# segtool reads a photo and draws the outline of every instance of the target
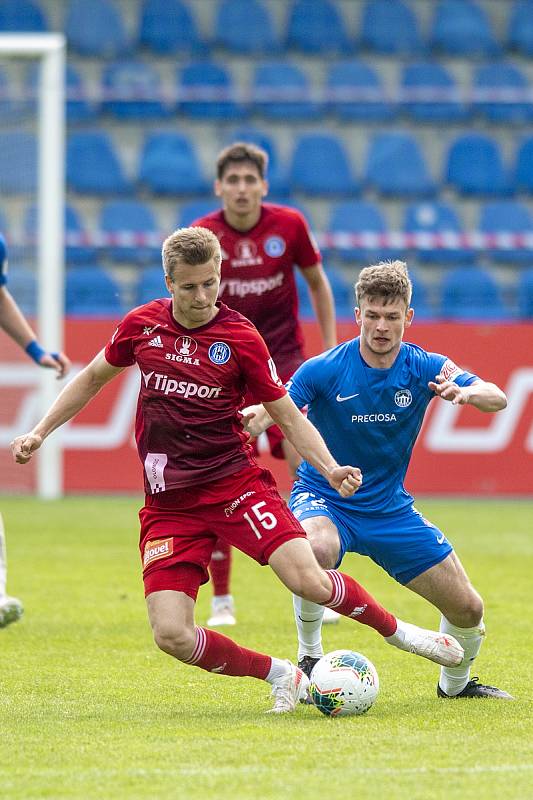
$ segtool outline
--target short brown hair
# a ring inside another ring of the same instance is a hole
[[[203,227],[187,227],[178,229],[165,240],[162,247],[162,261],[165,274],[172,278],[174,269],[178,263],[190,266],[203,265],[214,258],[219,268],[222,260],[219,240],[213,232]]]
[[[406,263],[399,260],[388,260],[362,269],[355,285],[356,302],[359,308],[363,299],[383,298],[385,304],[399,298],[405,302],[407,309],[410,305],[412,293],[412,284],[409,277]]]
[[[268,162],[268,154],[260,147],[251,143],[241,142],[236,142],[222,150],[219,154],[216,162],[217,178],[221,180],[226,170],[232,163],[239,163],[250,162],[255,165],[262,179],[266,177]]]

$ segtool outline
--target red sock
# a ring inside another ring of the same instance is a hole
[[[365,589],[350,576],[335,570],[326,570],[333,584],[333,591],[330,599],[325,605],[345,616],[352,618],[361,623],[371,626],[384,637],[390,636],[395,633],[397,626],[396,618],[379,604]]]
[[[209,566],[209,569],[213,586],[213,595],[217,596],[230,594],[230,577],[232,558],[231,546],[221,539],[218,539],[214,548]]]
[[[264,680],[270,671],[272,661],[270,656],[262,654],[240,646],[229,638],[213,630],[200,627],[196,627],[196,641],[194,650],[190,658],[185,663],[196,666],[208,671],[234,676],[249,676]]]

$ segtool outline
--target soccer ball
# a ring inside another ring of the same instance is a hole
[[[324,714],[330,716],[343,716],[363,714],[372,706],[376,699],[379,689],[379,678],[374,665],[362,654],[348,650],[336,650],[325,655],[318,661],[311,672],[309,694],[315,706]]]

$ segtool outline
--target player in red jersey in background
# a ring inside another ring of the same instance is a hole
[[[217,236],[222,248],[222,276],[219,299],[252,321],[263,337],[273,358],[281,380],[286,383],[305,358],[303,335],[298,316],[298,300],[295,277],[295,266],[299,268],[308,285],[325,349],[336,346],[335,312],[330,285],[321,263],[321,256],[303,215],[296,209],[263,202],[268,190],[267,174],[268,156],[264,150],[250,143],[237,142],[224,149],[216,160],[215,194],[222,199],[222,208],[197,220],[193,224],[211,229]],[[210,566],[213,588],[212,613],[206,624],[211,626],[232,625],[236,622],[233,597],[230,592],[231,548],[220,539],[215,548]],[[295,474],[301,459],[296,451],[284,437],[277,426],[266,431],[273,457],[286,459],[291,473]],[[324,621],[336,621],[339,616],[330,610]],[[246,399],[250,404],[255,399],[250,396]]]
[[[319,434],[294,405],[280,381],[266,345],[252,323],[217,300],[221,259],[220,245],[213,233],[198,227],[178,230],[164,242],[163,256],[166,284],[172,299],[159,299],[132,310],[122,321],[105,348],[65,388],[43,419],[29,432],[11,442],[15,461],[26,464],[50,433],[76,415],[103,386],[136,362],[141,374],[136,420],[136,442],[144,468],[145,504],[140,513],[140,550],[149,620],[158,646],[176,659],[211,672],[264,679],[272,685],[275,713],[291,712],[306,693],[308,679],[298,666],[243,647],[216,631],[194,625],[194,606],[200,585],[208,580],[207,566],[218,534],[260,563],[269,565],[292,592],[320,604],[334,606],[341,614],[373,627],[393,646],[451,666],[462,661],[463,651],[454,639],[397,620],[351,577],[319,567],[304,532],[277,492],[271,473],[257,466],[239,413],[247,388],[256,394],[302,456],[315,467],[342,496],[351,496],[361,484],[361,473],[357,467],[337,465]]]

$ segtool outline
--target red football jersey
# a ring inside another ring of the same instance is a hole
[[[294,270],[295,264],[303,269],[316,265],[322,258],[303,216],[298,210],[265,202],[262,206],[260,217],[256,225],[246,232],[237,231],[226,222],[222,209],[196,220],[193,225],[207,227],[218,236],[222,250],[222,276],[219,299],[251,320],[264,338],[282,377],[287,380],[304,359],[302,331],[298,319],[298,301]]]
[[[144,466],[146,494],[152,494],[216,479],[235,473],[244,466],[255,464],[247,436],[243,430],[238,410],[243,404],[246,387],[264,401],[273,401],[284,396],[286,391],[277,376],[273,361],[263,340],[253,325],[240,314],[218,302],[219,312],[208,324],[190,330],[183,327],[173,318],[171,299],[158,299],[132,310],[121,322],[105,349],[105,357],[112,366],[123,367],[137,363],[141,373],[135,432],[139,456]]]

